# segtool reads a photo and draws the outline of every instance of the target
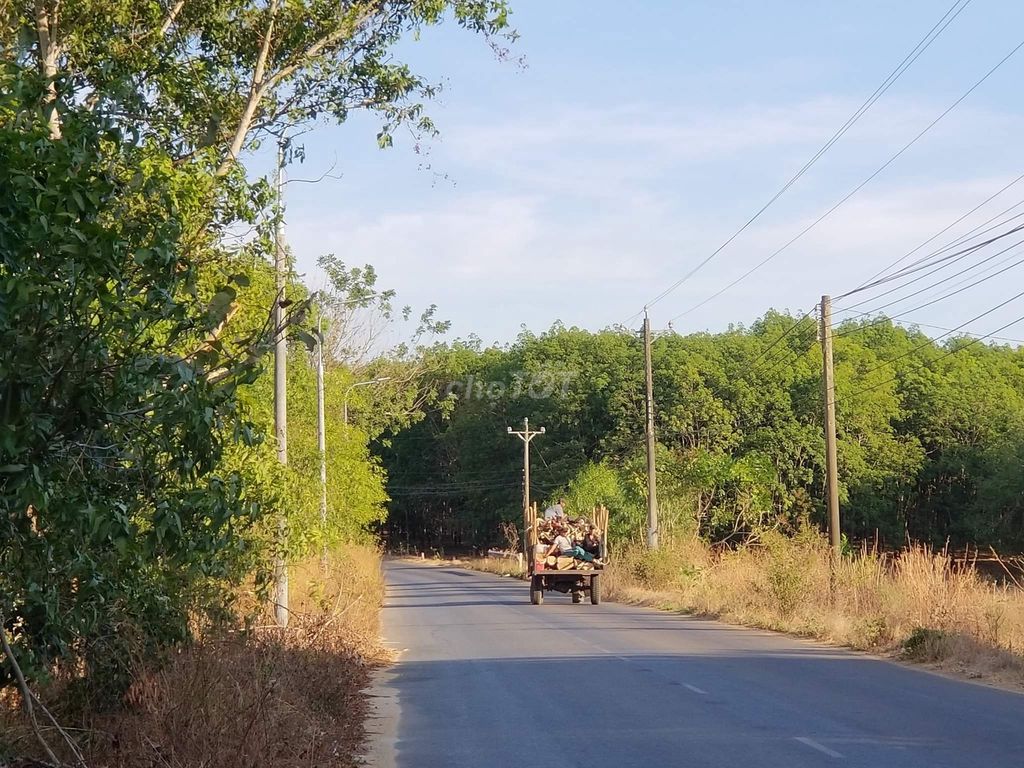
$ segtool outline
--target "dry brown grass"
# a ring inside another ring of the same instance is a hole
[[[509,558],[468,557],[464,558],[455,557],[441,558],[437,557],[431,558],[419,558],[410,556],[405,559],[410,562],[429,565],[440,565],[460,567],[502,576],[521,578],[526,575],[525,568],[517,560]]]
[[[379,645],[378,621],[383,589],[379,552],[369,547],[349,546],[336,553],[324,567],[317,560],[293,569],[291,576],[292,615],[288,629],[278,629],[264,615],[248,625],[207,635],[160,668],[141,671],[125,697],[125,705],[116,713],[86,716],[81,735],[88,765],[94,768],[192,768],[199,765],[221,768],[289,768],[301,766],[357,766],[365,707],[363,692],[372,666],[386,660]]]
[[[972,565],[954,564],[949,556],[916,545],[894,555],[880,556],[865,551],[842,559],[837,569],[835,599],[831,599],[828,544],[816,533],[806,531],[792,538],[770,533],[756,545],[716,553],[698,539],[670,542],[652,557],[640,547],[625,547],[607,570],[605,589],[609,598],[721,618],[726,621],[807,636],[863,650],[896,655],[975,678],[1019,686],[1024,684],[1024,591],[1012,584],[997,584],[982,577]]]
[[[453,564],[484,572],[493,573],[498,575],[516,577],[522,577],[525,571],[523,567],[517,560],[500,558],[467,558],[469,559],[455,561]]]

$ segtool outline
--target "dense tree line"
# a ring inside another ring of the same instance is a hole
[[[639,537],[644,527],[643,360],[640,339],[621,328],[595,333],[557,326],[539,336],[524,332],[512,345],[486,348],[472,341],[438,346],[429,351],[439,403],[422,421],[380,445],[392,495],[389,530],[393,542],[429,546],[471,546],[495,542],[499,520],[518,520],[521,508],[522,445],[505,433],[525,417],[548,432],[533,441],[532,494],[543,501],[564,493],[580,510],[600,501],[610,506],[616,536]],[[932,543],[977,544],[1015,551],[1023,546],[1024,354],[1017,348],[957,337],[938,343],[918,330],[877,318],[842,323],[834,330],[843,533],[851,540],[870,538],[898,547],[907,537]],[[732,328],[722,333],[660,334],[653,345],[660,502],[664,528],[695,531],[713,541],[735,541],[770,528],[793,529],[805,521],[823,524],[823,463],[821,359],[814,320],[771,312],[748,328]]]

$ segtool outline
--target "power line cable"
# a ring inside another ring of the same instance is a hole
[[[412,484],[396,485],[392,487],[394,490],[443,489],[450,489],[454,488],[463,489],[472,489],[484,487],[491,487],[509,485],[521,485],[521,481],[506,480],[499,483],[498,481],[475,482],[470,481],[462,482],[455,481],[451,482],[441,482],[436,480],[431,482],[425,482],[418,484]]]
[[[939,326],[914,320],[899,320],[894,317],[885,316],[875,319],[875,321],[856,328],[833,335],[833,338],[839,338],[843,336],[850,335],[854,332],[877,326],[888,322],[909,330],[916,328],[928,328],[950,332],[956,331],[944,326]],[[996,336],[994,332],[983,337],[962,330],[961,334],[981,338],[990,338],[1017,344],[1024,345],[1024,340],[1010,337]],[[875,317],[871,313],[863,312],[855,312],[853,313],[866,318]]]
[[[864,330],[874,326],[883,324],[887,320],[905,316],[956,295],[975,286],[1024,263],[1024,259],[1020,259],[1009,266],[972,284],[933,299],[912,309],[889,316],[880,318],[875,322],[842,332],[836,335],[837,338]],[[858,313],[867,316],[871,316],[875,313]],[[891,303],[899,303],[901,299]],[[1017,256],[1020,252],[1012,255]]]
[[[1023,173],[970,210],[889,265],[873,275],[858,287],[861,288],[906,259],[979,210],[1006,191],[1024,179]],[[914,266],[924,260],[932,258],[964,242],[997,219],[1024,204],[1023,199],[956,238],[945,246],[930,253],[908,266]],[[757,366],[758,362],[787,337],[814,311],[813,308],[802,316],[751,363],[751,373],[758,373],[763,366]],[[766,363],[768,367],[764,372],[769,372],[777,366],[779,360],[784,359],[785,355],[774,356]],[[866,315],[870,313],[857,312],[849,308],[836,307],[835,312],[851,311],[855,314]],[[1006,223],[1018,217],[1012,217],[1000,223]]]
[[[1010,251],[1024,243],[1024,238],[1016,242],[976,263],[969,266],[924,287],[874,308],[873,312],[877,312],[909,299],[976,269],[984,264]],[[922,306],[926,306],[954,295],[984,282],[1016,266],[1015,263],[1005,269],[977,280],[969,285]],[[851,310],[868,302],[864,301],[845,307],[843,311]],[[876,298],[889,294],[907,286],[903,285],[887,291]],[[1019,254],[1016,252],[1010,255],[1010,259]],[[961,281],[960,285],[967,281]]]
[[[868,283],[873,281],[907,259],[915,253],[972,215],[1009,189],[1024,179],[1023,173],[1009,183],[935,234],[913,249],[871,276],[857,288],[862,288]],[[971,230],[955,240],[954,244],[962,241],[979,229],[1005,213],[1024,204],[1024,199]],[[932,257],[937,252],[933,252],[924,259]],[[913,266],[919,262],[914,262],[909,266]]]
[[[956,295],[982,282],[1005,272],[1024,263],[1024,259],[1021,259],[1008,267],[970,285],[951,292],[945,295],[929,301],[916,307],[894,315],[880,318],[870,323],[834,334],[833,338],[840,338],[864,331],[872,327],[882,325],[888,322],[898,322],[896,319],[924,308]],[[987,315],[1024,294],[1022,293],[992,308],[972,319],[952,329],[947,329],[935,326],[930,326],[946,332],[928,342],[943,338],[962,329],[965,326]],[[770,361],[766,364],[769,367],[760,366],[754,367],[753,362],[750,373],[752,374],[759,373],[766,374],[771,372],[777,368],[779,364],[785,360],[785,354],[774,358],[774,362]],[[797,327],[807,315],[803,317],[775,342],[777,343],[783,339],[786,335]],[[902,355],[893,359],[871,369],[864,374],[869,373],[882,367],[889,363],[899,359],[906,355]],[[872,316],[871,313],[861,312],[854,312],[867,317]],[[928,344],[927,343],[907,353],[910,354]],[[981,338],[987,338],[993,335],[991,334]],[[1008,340],[1018,342],[1018,340],[1012,339]],[[898,303],[901,299],[892,303]],[[924,325],[921,322],[916,325]],[[998,328],[993,334],[998,332]]]
[[[863,376],[871,373],[915,353],[941,339],[949,336],[954,333],[960,332],[968,336],[972,336],[972,341],[967,346],[989,339],[1000,339],[1024,346],[1024,340],[1002,337],[996,335],[1007,328],[1024,321],[1024,316],[996,329],[990,333],[981,335],[974,334],[961,330],[966,326],[975,321],[990,314],[1024,295],[1024,291],[1016,295],[952,329],[935,326],[929,326],[923,323],[914,323],[914,325],[936,328],[945,332],[939,336],[931,338],[926,342],[913,348],[907,352],[885,361],[878,365],[862,373]],[[876,388],[897,379],[898,375],[887,380],[863,389],[842,398],[853,397]],[[767,369],[756,369],[751,371],[766,374],[777,368],[780,363],[784,361],[784,356]],[[886,320],[893,322],[900,322],[892,318],[885,318],[870,325],[877,325]],[[845,331],[833,337],[837,338],[850,334]],[[963,348],[962,347],[941,357],[946,357]],[[870,326],[864,326],[856,330],[862,330]],[[868,317],[867,313],[858,313]]]
[[[765,363],[759,366],[758,362],[801,325],[803,321],[815,310],[811,309],[799,318],[779,337],[751,362],[750,374],[762,372],[767,373],[775,369],[786,356],[784,351],[781,355],[774,355]],[[963,288],[940,297],[907,311],[885,318],[881,318],[876,322],[836,334],[835,338],[852,334],[883,323],[888,320],[908,314],[958,294],[1024,263],[1023,259],[1002,270],[998,271]],[[912,293],[876,308],[875,312],[901,302],[980,266],[981,262]],[[984,260],[988,261],[1010,250],[1024,242],[1022,240]],[[851,308],[860,304],[839,310],[853,312],[860,315],[870,316],[874,313],[857,312]],[[1020,252],[1012,254],[1010,258],[1016,257]],[[962,281],[955,286],[963,285],[966,281]],[[996,264],[1006,263],[1007,259]]]
[[[899,271],[879,280],[870,280],[863,283],[852,291],[837,297],[837,300],[861,291],[884,284],[924,269],[962,254],[963,250],[956,252],[948,257],[938,258],[942,254],[966,243],[978,236],[983,235],[1022,217],[1024,213],[1014,215],[996,223],[991,224],[1001,217],[1024,204],[1024,199],[996,214],[943,246],[916,260]],[[971,252],[978,249],[971,245],[966,251]],[[982,247],[991,243],[985,242],[978,247]],[[1014,234],[1011,230],[1007,234]]]
[[[998,328],[991,333],[975,337],[970,341],[964,345],[948,351],[944,354],[933,360],[924,363],[925,367],[929,368],[938,362],[962,351],[988,338],[994,338],[995,335],[1006,329],[1024,321],[1024,316],[1022,316]],[[842,400],[856,397],[890,383],[898,380],[899,376],[898,374],[888,379],[857,391],[849,395],[843,396]],[[841,402],[838,397],[835,402]],[[958,328],[950,332],[955,332]],[[918,348],[912,351],[917,351]]]
[[[875,371],[885,367],[918,351],[938,340],[958,331],[970,324],[988,315],[1018,299],[1024,295],[1023,291],[976,316],[934,339],[929,339],[929,341],[914,348],[893,358],[886,360],[862,373],[862,375],[867,375]],[[997,333],[1004,328],[1000,328],[992,333]]]
[[[946,290],[956,288],[965,285],[977,277],[982,276],[991,275],[995,270],[1021,255],[1024,251],[1018,250],[1011,253],[1004,258],[1000,259],[975,275],[971,275],[962,280],[956,282],[949,286]],[[874,309],[870,312],[877,312],[893,304],[890,303]],[[847,311],[857,314],[863,314],[851,308],[841,311]],[[899,303],[910,296],[896,300],[891,303]],[[962,274],[973,270],[965,269],[957,274]],[[1000,254],[1012,249],[1008,248],[1000,252]]]
[[[458,483],[465,482],[471,483],[476,482],[486,482],[509,476],[511,470],[494,470],[490,471],[480,470],[461,470],[446,473],[448,477],[453,478],[450,482]],[[521,468],[517,471],[521,474]]]
[[[819,224],[886,169],[909,149],[981,85],[1024,45],[1023,40],[970,88],[879,168],[785,244],[773,252],[728,284],[701,302],[673,317],[670,322],[678,319],[704,306],[730,289],[785,251]]]
[[[955,263],[963,258],[1000,240],[1024,230],[1024,223],[986,240],[972,245],[926,263],[922,263],[912,267],[908,267],[888,277],[861,288],[857,288],[837,296],[835,300],[840,300],[864,291],[930,268],[937,265]],[[869,299],[850,306],[859,306],[873,299]],[[910,281],[903,286],[900,286],[892,290],[896,290],[915,281]],[[1024,213],[1009,219],[1012,220],[1024,215]],[[922,276],[925,277],[934,273],[934,271]]]
[[[659,294],[644,306],[648,308],[659,302],[675,290],[713,259],[753,223],[792,186],[876,103],[902,75],[973,0],[956,0],[950,8],[868,98],[782,188],[778,191],[752,216],[722,244],[681,278]],[[623,324],[627,324],[642,313],[643,309],[628,318]]]
[[[749,367],[750,373],[756,373],[759,367],[758,364],[770,351],[776,347],[798,328],[802,325],[805,320],[815,312],[815,308],[812,308],[795,320],[793,324],[778,337],[751,362]],[[772,363],[769,360],[766,365]],[[774,354],[771,358],[775,359]]]
[[[422,486],[402,488],[385,488],[386,492],[390,495],[395,496],[438,495],[451,495],[468,494],[502,490],[514,490],[521,487],[521,483],[508,483],[500,485],[492,485],[468,488],[458,487],[432,487]]]
[[[780,366],[788,362],[787,355],[783,352],[775,357],[767,363],[755,369],[752,373],[758,373],[762,375],[767,375],[772,373],[777,370]],[[807,348],[798,353],[798,357],[806,353],[817,339],[818,328],[816,323],[811,329],[812,332],[805,341],[802,337],[801,344]]]

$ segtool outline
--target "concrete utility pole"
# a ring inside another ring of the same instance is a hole
[[[273,320],[275,328],[274,363],[274,411],[278,461],[283,465],[287,465],[287,341],[284,327],[285,321],[284,303],[287,277],[287,260],[283,239],[283,185],[284,139],[278,142],[277,154],[275,248],[276,297],[273,312]],[[278,549],[275,559],[274,571],[275,591],[275,618],[279,626],[286,627],[288,623],[288,573],[285,552],[287,525],[284,510],[279,510],[278,524],[279,532]]]
[[[827,499],[829,518],[829,530],[834,566],[841,553],[841,536],[838,485],[837,448],[835,413],[835,388],[834,379],[830,296],[824,295],[821,300],[820,316],[823,359],[823,381],[825,412],[824,432],[826,447]]]
[[[320,510],[321,523],[326,530],[327,510],[327,483],[326,460],[325,411],[323,337],[322,316],[318,319],[317,342],[317,410],[318,446],[320,465],[320,481],[321,487]]]
[[[530,507],[530,470],[529,449],[530,443],[534,437],[545,434],[545,428],[542,426],[539,430],[531,431],[529,428],[529,422],[528,418],[524,418],[522,431],[514,431],[511,426],[507,427],[508,434],[514,435],[521,439],[524,445],[524,491],[523,502],[524,520]]]
[[[647,497],[648,519],[648,528],[647,539],[648,549],[653,550],[658,549],[658,515],[656,485],[656,444],[654,422],[654,410],[653,381],[650,321],[645,307],[643,329],[645,364],[646,394],[646,427],[647,478],[648,492]]]

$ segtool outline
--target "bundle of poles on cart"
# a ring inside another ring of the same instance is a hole
[[[526,510],[524,524],[527,562],[532,565],[531,571],[546,570],[589,570],[602,568],[607,554],[608,509],[602,505],[594,507],[586,514],[574,516],[563,511],[560,516],[546,517],[538,513],[538,506],[534,504]]]

